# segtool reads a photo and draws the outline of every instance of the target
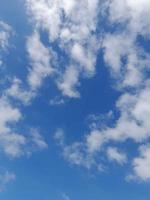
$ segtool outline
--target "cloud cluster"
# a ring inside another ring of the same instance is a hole
[[[10,87],[11,88],[7,87],[8,83],[6,83],[6,87],[1,87],[0,106],[0,152],[2,152],[9,157],[14,158],[19,157],[26,154],[27,155],[31,154],[35,149],[43,149],[47,147],[47,145],[44,140],[44,138],[37,132],[39,131],[29,131],[28,135],[24,131],[20,132],[17,127],[23,118],[23,114],[20,107],[19,107],[14,103],[10,97],[14,96],[19,99],[27,102],[31,97],[29,95],[29,91],[23,91],[25,90],[20,88],[20,80],[16,78],[15,79]],[[12,28],[4,22],[0,22],[0,55],[2,58],[2,55],[1,51],[7,49],[9,46],[9,39],[11,35],[11,32],[13,32]],[[41,77],[41,72],[40,75]]]
[[[42,42],[41,43],[40,35],[35,31],[31,36],[27,38],[26,44],[26,48],[29,61],[28,73],[26,79],[26,83],[24,83],[18,78],[13,78],[10,88],[8,88],[7,93],[7,95],[11,97],[20,101],[25,104],[28,104],[32,102],[33,98],[35,98],[38,92],[38,90],[41,86],[45,78],[52,75],[54,70],[53,69],[51,65],[54,61],[54,56],[55,58],[54,52],[50,49],[46,48]],[[53,62],[52,63],[51,58],[53,58]]]
[[[20,121],[22,117],[22,113],[21,112],[18,108],[11,104],[9,100],[5,97],[0,98],[0,150],[10,157],[13,158],[19,157],[26,154],[28,155],[32,153],[35,149],[43,149],[47,148],[47,144],[45,143],[44,139],[36,130],[32,131],[32,130],[27,134],[21,133],[17,131],[17,125]]]
[[[148,168],[150,167],[149,156],[149,149],[150,127],[149,123],[150,113],[149,105],[150,99],[150,81],[148,76],[150,68],[150,59],[149,52],[144,44],[149,41],[150,27],[150,12],[150,4],[149,0],[105,0],[81,0],[25,0],[25,3],[29,19],[33,27],[33,33],[27,39],[26,44],[26,48],[29,64],[27,67],[28,71],[25,85],[20,79],[15,77],[12,82],[11,86],[4,91],[5,97],[2,97],[0,103],[1,104],[0,115],[2,119],[0,125],[1,133],[0,135],[1,139],[0,146],[5,153],[15,157],[22,154],[22,148],[28,144],[27,139],[24,135],[12,132],[12,124],[18,123],[22,116],[20,109],[13,106],[10,100],[12,98],[17,99],[25,104],[31,103],[31,101],[37,94],[38,90],[42,85],[46,77],[55,78],[55,82],[62,95],[72,98],[79,98],[81,94],[78,89],[81,83],[81,79],[94,77],[96,70],[96,63],[98,51],[102,49],[105,65],[109,69],[111,76],[115,81],[113,88],[120,91],[121,95],[116,103],[115,112],[117,109],[119,116],[114,121],[113,125],[104,124],[102,127],[98,124],[90,129],[89,133],[84,137],[83,141],[75,142],[69,145],[64,142],[64,135],[61,130],[56,133],[55,137],[62,149],[64,157],[70,162],[79,166],[83,166],[89,169],[94,166],[100,170],[105,158],[109,162],[115,162],[121,165],[129,163],[128,157],[127,152],[122,151],[118,146],[130,140],[139,147],[135,150],[140,154],[130,162],[132,168],[131,176],[145,181],[150,179]],[[10,28],[1,21],[0,26],[3,30],[0,29],[0,48],[3,49],[7,46]],[[46,144],[38,133],[33,131],[31,135],[32,141],[40,148],[45,148]],[[63,98],[62,101],[55,99],[49,104],[63,104]],[[41,35],[46,33],[47,41],[45,45]],[[105,18],[105,23],[100,20]],[[5,109],[10,111],[5,114]]]
[[[68,146],[61,142],[61,146],[63,146],[65,158],[76,165],[81,165],[89,168],[94,165],[98,166],[103,161],[97,159],[97,155],[101,156],[105,155],[110,162],[115,161],[119,164],[123,165],[129,161],[126,154],[117,149],[118,144],[122,144],[129,140],[138,145],[137,153],[139,151],[139,157],[135,158],[131,161],[132,169],[132,177],[140,179],[145,181],[150,179],[148,168],[150,167],[149,158],[149,148],[150,128],[149,124],[150,112],[149,106],[150,98],[150,81],[148,76],[150,60],[149,53],[142,41],[147,42],[149,41],[150,27],[149,17],[150,2],[147,0],[142,1],[140,0],[136,1],[128,0],[113,0],[107,1],[106,8],[106,18],[108,26],[103,34],[102,45],[105,64],[110,70],[111,75],[116,82],[114,88],[121,91],[122,94],[116,103],[116,110],[119,111],[119,116],[111,126],[106,125],[92,129],[82,142],[76,142]],[[82,56],[82,52],[78,48],[78,53]],[[111,146],[112,143],[117,146]]]
[[[96,56],[98,49],[98,40],[96,32],[97,24],[97,20],[99,1],[97,0],[92,1],[87,0],[81,1],[69,0],[71,1],[62,0],[64,1],[56,0],[51,1],[43,0],[38,1],[34,0],[26,0],[26,4],[29,16],[31,16],[31,20],[34,24],[35,29],[39,31],[46,31],[48,35],[49,39],[50,45],[53,44],[57,45],[59,50],[67,57],[62,63],[61,59],[57,61],[57,74],[56,83],[58,88],[64,96],[73,97],[75,98],[80,96],[79,92],[76,90],[79,85],[81,77],[91,77],[95,72]],[[65,65],[62,64],[65,62]],[[60,57],[60,53],[58,56]]]

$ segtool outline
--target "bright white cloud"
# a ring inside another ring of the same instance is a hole
[[[101,144],[102,146],[105,140],[105,137],[102,132],[100,135],[100,132],[97,130],[93,130],[91,134],[87,136],[86,140],[88,151],[92,153],[98,150],[100,150],[101,146]]]
[[[30,60],[31,67],[29,71],[28,77],[27,77],[29,85],[30,85],[31,89],[31,90],[35,90],[41,85],[44,78],[52,74],[53,70],[50,64],[50,61],[51,57],[50,52],[44,45],[40,40],[40,37],[36,31],[33,35],[28,38],[27,43],[27,50]]]
[[[144,181],[149,181],[150,179],[150,170],[149,172],[150,164],[150,146],[148,145],[144,145],[140,147],[140,153],[139,157],[135,158],[134,159],[132,164],[133,168],[133,176],[132,174],[131,178],[136,179],[138,179]]]
[[[102,41],[102,45],[104,52],[104,58],[105,62],[109,67],[111,74],[118,84],[116,89],[122,91],[122,94],[116,103],[116,108],[119,112],[119,116],[115,123],[111,126],[104,125],[103,127],[95,126],[82,142],[75,142],[69,146],[65,145],[63,147],[66,159],[77,165],[86,166],[90,167],[96,163],[99,165],[99,161],[97,158],[97,154],[101,155],[105,153],[108,159],[116,161],[119,164],[125,164],[127,161],[127,155],[115,147],[111,148],[111,142],[120,143],[124,143],[129,139],[140,145],[150,138],[149,130],[150,130],[149,122],[150,114],[149,104],[150,100],[150,82],[145,71],[149,71],[150,62],[150,58],[149,54],[142,45],[138,43],[138,37],[140,36],[146,40],[149,39],[150,29],[149,15],[150,3],[148,0],[141,1],[123,0],[113,0],[111,1],[107,1],[106,7],[108,10],[108,14],[107,19],[110,26],[110,33],[108,29],[104,34]],[[80,75],[85,66],[91,70],[91,66],[95,66],[93,64],[89,64],[89,60],[94,63],[93,55],[88,60],[88,52],[90,48],[85,49],[84,40],[80,40],[76,37],[71,49],[71,54],[73,61],[79,63],[80,67]],[[143,180],[149,179],[148,167],[149,165],[148,150],[142,150],[139,158],[134,159],[133,164],[133,170],[136,176],[137,176]],[[69,42],[71,37],[72,26],[69,28],[64,28],[60,34],[63,39],[63,47]],[[80,81],[74,78],[74,83],[70,82],[65,85],[66,89],[64,91],[68,90],[68,85],[74,86]],[[83,16],[82,26],[84,30],[85,21]],[[112,32],[111,26],[116,27]],[[71,87],[70,91],[74,91],[74,87]],[[92,15],[91,19],[97,17]],[[90,51],[91,55],[94,51],[94,50]],[[68,78],[63,78],[67,82]],[[73,92],[70,96],[75,96]],[[73,9],[75,9],[75,5],[73,5]],[[85,32],[84,36],[89,32]],[[81,33],[80,38],[83,38]],[[85,30],[91,30],[90,28]],[[86,74],[88,71],[86,68]]]
[[[150,163],[149,153],[150,154],[149,145],[141,145],[149,141],[150,133],[149,134],[150,127],[149,123],[150,113],[149,105],[150,99],[150,83],[149,78],[145,76],[145,70],[149,70],[150,62],[149,53],[138,42],[138,37],[144,37],[145,40],[149,38],[150,28],[149,15],[150,4],[148,0],[139,0],[135,2],[134,0],[114,0],[107,1],[108,5],[109,15],[108,19],[111,26],[117,26],[116,30],[112,31],[106,31],[102,40],[102,47],[104,51],[104,59],[110,70],[113,77],[119,85],[115,89],[122,91],[122,94],[116,103],[116,107],[120,115],[113,126],[104,125],[103,127],[96,125],[82,141],[76,142],[69,145],[65,143],[63,131],[59,130],[56,134],[55,137],[61,147],[64,158],[72,164],[85,167],[89,169],[94,166],[99,169],[104,158],[122,165],[127,163],[127,154],[117,147],[112,147],[111,143],[124,143],[129,139],[141,146],[139,152],[139,156],[132,161],[132,173],[131,177],[140,179],[146,181],[150,179],[149,169]],[[64,96],[76,98],[81,97],[78,89],[80,85],[80,79],[90,77],[94,75],[96,71],[95,67],[97,53],[100,46],[98,38],[98,28],[97,30],[98,15],[100,11],[99,6],[100,1],[96,0],[92,1],[86,0],[82,1],[68,0],[25,0],[31,21],[36,25],[34,27],[35,31],[27,40],[27,52],[30,63],[29,72],[27,76],[27,89],[23,87],[22,82],[18,79],[14,79],[13,83],[7,91],[6,95],[14,97],[26,103],[30,102],[31,99],[36,96],[37,91],[43,83],[44,79],[54,74],[56,79],[55,81],[58,88]],[[10,125],[18,123],[22,116],[21,111],[9,103],[6,98],[6,102],[1,102],[0,116],[1,120],[0,126],[1,136],[0,148],[8,155],[12,157],[18,157],[26,153],[30,154],[36,149],[46,149],[47,145],[43,138],[36,130],[32,131],[27,138],[21,134],[14,132]],[[9,33],[10,29],[7,25],[1,24],[4,30],[0,32],[0,45],[3,50],[8,46]],[[62,58],[59,54],[56,59],[56,53],[50,46],[53,41],[61,51],[66,55],[67,61],[62,67]],[[40,34],[40,30],[48,32],[49,41],[49,45],[45,46],[41,41]],[[55,100],[50,104],[58,104],[64,101]],[[66,195],[63,199],[69,199]],[[4,114],[5,112],[10,114]]]
[[[0,139],[0,148],[7,154],[13,157],[16,157],[20,155],[21,153],[21,146],[25,144],[25,137],[14,132],[10,127],[11,127],[10,125],[15,123],[19,121],[22,115],[18,109],[13,107],[12,106],[7,99],[3,98],[1,98],[0,101]]]
[[[28,55],[30,66],[29,68],[28,66],[28,72],[27,77],[26,84],[21,81],[20,79],[16,78],[13,79],[10,88],[7,89],[6,94],[9,96],[19,100],[25,104],[29,104],[33,98],[37,95],[39,89],[43,83],[45,78],[46,78],[52,75],[54,71],[51,65],[53,63],[51,60],[52,56],[53,57],[53,61],[55,60],[54,58],[55,56],[52,50],[47,48],[41,41],[40,36],[37,32],[35,32],[27,39],[27,43],[26,47]]]
[[[23,85],[20,79],[16,78],[14,78],[11,83],[11,85],[6,91],[6,95],[10,97],[12,97],[19,100],[25,104],[26,104],[30,103],[31,99],[36,95],[35,91],[29,90],[31,89],[27,90],[21,85]]]
[[[33,149],[32,149],[28,146],[33,146],[34,144],[34,149],[44,149],[46,146],[44,139],[39,133],[32,133],[24,135],[24,133],[20,133],[20,132],[17,127],[20,122],[23,118],[23,115],[20,108],[15,105],[14,101],[10,101],[10,96],[18,99],[26,103],[30,101],[34,94],[32,90],[26,91],[23,86],[22,88],[22,83],[20,79],[15,78],[10,88],[5,87],[1,88],[0,107],[0,152],[2,152],[8,156],[12,158],[14,158],[19,157],[23,155],[28,154],[29,148],[30,148],[30,153],[32,153]],[[39,62],[41,64],[46,65],[46,69],[48,66],[48,53],[45,49],[39,41],[38,43],[38,36],[33,37],[33,43],[31,38],[31,40],[33,49],[29,48],[28,51],[29,49],[30,58],[33,58],[34,64]],[[10,36],[13,31],[11,27],[9,25],[2,21],[0,21],[0,58],[2,53],[5,53],[10,44],[9,45],[9,40]],[[34,52],[36,47],[41,49],[41,52],[44,54],[40,57]],[[40,74],[38,78],[39,80],[37,81],[43,81],[41,80],[43,76],[43,75],[41,71]],[[35,42],[37,44],[34,44],[34,40]],[[36,58],[33,57],[36,55]],[[44,70],[45,74],[48,70],[45,72]],[[2,65],[2,60],[1,63]],[[7,74],[6,77],[7,79]]]
[[[97,20],[99,0],[90,1],[86,0],[82,1],[77,1],[73,0],[69,1],[63,0],[64,1],[56,0],[38,0],[40,1],[32,0],[26,0],[27,9],[29,14],[32,20],[36,25],[36,29],[47,31],[49,38],[49,42],[56,42],[60,49],[67,55],[68,59],[68,66],[62,73],[62,69],[59,69],[59,75],[57,83],[59,89],[62,91],[63,95],[71,97],[79,97],[79,93],[74,89],[79,85],[80,81],[79,77],[81,76],[88,77],[94,74],[95,71],[96,57],[98,49],[96,31]],[[64,79],[66,80],[60,82],[60,78],[61,80],[64,73]],[[58,66],[63,64],[58,62]],[[73,70],[72,66],[76,66]],[[71,73],[71,79],[70,75]]]
[[[20,122],[22,116],[21,111],[17,108],[13,106],[7,98],[1,98],[0,101],[0,150],[10,157],[15,158],[27,154],[28,154],[30,150],[30,155],[34,149],[44,149],[48,146],[47,145],[44,140],[44,139],[39,133],[34,131],[29,134],[26,136],[21,133],[16,132],[16,127],[15,129],[16,124]],[[33,146],[35,148],[30,148]]]
[[[78,91],[76,90],[75,86],[79,85],[79,72],[77,68],[77,66],[72,66],[68,68],[67,68],[62,78],[63,79],[59,81],[58,84],[58,88],[62,91],[63,95],[65,95],[71,97],[79,97],[80,95]]]

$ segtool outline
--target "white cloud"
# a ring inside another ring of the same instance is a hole
[[[62,199],[65,200],[70,200],[70,198],[67,194],[63,193],[62,195]]]
[[[79,97],[80,95],[78,91],[76,90],[75,86],[79,85],[79,72],[77,68],[77,66],[70,66],[72,67],[68,67],[65,72],[62,78],[63,79],[58,82],[58,88],[62,91],[63,95],[65,95],[71,97]]]
[[[64,105],[65,104],[65,100],[64,99],[57,96],[56,97],[50,100],[49,104],[52,106],[57,106]]]
[[[120,88],[121,87],[139,87],[139,84],[141,84],[144,78],[144,70],[149,68],[150,60],[150,59],[149,55],[145,52],[143,48],[136,44],[136,38],[133,38],[131,34],[131,37],[128,32],[124,32],[126,33],[118,34],[119,33],[111,34],[107,34],[103,42],[104,50],[104,57],[105,61],[109,66],[113,76],[115,77],[116,81],[121,82]]]
[[[97,43],[96,30],[99,0],[91,1],[87,0],[81,1],[70,0],[72,1],[48,0],[38,0],[40,1],[32,0],[26,0],[27,10],[31,20],[36,25],[34,26],[37,30],[43,30],[48,32],[49,38],[49,42],[56,42],[60,49],[67,55],[68,59],[67,69],[66,67],[64,72],[62,69],[64,68],[59,69],[59,75],[56,82],[57,82],[58,88],[62,91],[63,95],[71,97],[79,97],[79,93],[75,89],[80,83],[79,77],[89,77],[94,74],[98,47]],[[61,77],[64,76],[65,80],[60,85],[60,79],[64,79]],[[68,74],[71,74],[73,79],[72,81]],[[58,66],[62,64],[58,59]],[[72,66],[75,66],[79,66],[74,70]]]
[[[6,91],[6,95],[14,98],[19,100],[25,104],[31,103],[30,102],[32,98],[33,100],[33,96],[34,98],[36,94],[35,91],[30,90],[26,90],[22,85],[23,85],[20,79],[16,78],[15,77],[12,81],[11,85]]]
[[[90,169],[95,163],[95,162],[92,156],[86,152],[85,146],[82,144],[84,143],[76,142],[70,145],[63,146],[63,154],[64,158],[70,162],[70,163],[78,166],[82,166],[88,169]]]
[[[9,39],[12,33],[13,32],[11,27],[6,23],[5,22],[0,20],[0,66],[4,65],[3,64],[3,58],[2,53],[5,51],[7,51],[9,44]]]
[[[80,142],[76,142],[72,144],[69,145],[65,144],[65,141],[64,134],[63,130],[59,129],[58,129],[55,134],[54,137],[57,143],[62,149],[62,154],[65,159],[72,164],[79,166],[82,166],[88,169],[90,169],[92,165],[95,165],[95,161],[92,156],[88,151],[87,153],[87,149],[84,143]]]
[[[92,153],[98,150],[100,150],[101,146],[105,141],[105,137],[102,132],[100,135],[100,132],[97,130],[93,130],[90,135],[87,136],[86,140],[88,151]]]
[[[113,147],[109,147],[107,150],[107,155],[109,160],[111,161],[115,161],[119,164],[121,165],[127,162],[127,159],[126,154],[122,153],[123,152],[118,151],[118,149]]]
[[[13,181],[15,180],[16,176],[14,173],[8,171],[4,171],[6,172],[0,174],[0,192],[3,192],[8,184]]]
[[[31,67],[27,79],[25,83],[18,78],[9,77],[6,70],[5,76],[1,78],[0,82],[4,84],[1,88],[0,105],[0,153],[5,155],[10,159],[18,158],[22,156],[26,156],[30,155],[34,152],[48,148],[48,146],[43,136],[37,131],[35,129],[28,131],[26,127],[23,123],[24,118],[24,114],[19,106],[14,99],[16,99],[26,104],[30,103],[33,98],[37,95],[37,90],[41,85],[44,78],[50,75],[53,71],[50,64],[50,50],[48,50],[40,40],[39,34],[35,32],[32,36],[28,38],[27,47],[28,54],[30,61]],[[3,67],[3,54],[6,53],[8,54],[8,47],[13,44],[9,44],[9,39],[12,33],[13,33],[13,29],[7,24],[1,21],[0,22],[0,66]],[[8,171],[3,172],[5,173],[0,173],[0,192],[6,189],[5,188],[11,181],[15,180],[15,174]],[[9,84],[10,78],[12,81],[9,88]],[[11,96],[14,98],[12,102]]]
[[[12,130],[10,125],[11,125],[19,121],[20,120],[22,115],[21,114],[19,110],[11,105],[7,99],[3,98],[1,98],[0,101],[0,138],[0,149],[10,156],[15,157],[19,156],[21,153],[21,146],[25,144],[25,137],[16,133]]]
[[[124,143],[129,139],[138,144],[138,145],[147,141],[150,137],[149,131],[150,129],[149,122],[150,114],[149,105],[150,99],[149,80],[144,87],[136,93],[130,94],[132,93],[126,93],[121,96],[117,102],[117,108],[120,113],[118,120],[114,123],[112,127],[107,126],[103,125],[102,127],[96,126],[91,131],[85,138],[82,142],[74,142],[69,145],[64,144],[64,139],[62,140],[61,145],[65,159],[72,163],[76,165],[81,166],[88,168],[95,166],[98,168],[99,164],[104,162],[100,159],[101,155],[102,157],[105,153],[109,160],[113,160],[122,165],[127,162],[127,158],[125,154],[129,152],[122,153],[122,150],[115,147],[112,148],[111,145],[112,142],[117,144],[120,143]],[[135,171],[141,168],[134,164],[134,171]],[[136,174],[141,172],[137,171]],[[134,163],[138,163],[134,161]]]
[[[36,31],[33,35],[28,38],[27,45],[27,50],[30,60],[31,67],[29,71],[28,77],[27,77],[29,85],[30,85],[31,89],[31,90],[35,90],[41,85],[44,78],[52,74],[53,70],[50,63],[51,59],[50,51],[48,50],[40,40],[40,37]]]
[[[7,50],[6,49],[8,46],[8,41],[10,37],[10,35],[12,31],[12,29],[9,25],[2,21],[0,21],[0,52],[3,48],[3,50]]]
[[[6,89],[6,94],[9,96],[19,100],[25,104],[27,104],[31,103],[31,100],[36,97],[39,88],[40,88],[44,81],[44,79],[52,75],[54,71],[51,65],[53,63],[51,60],[52,56],[53,57],[53,61],[55,60],[54,58],[55,56],[52,50],[47,48],[41,41],[40,36],[37,32],[35,32],[30,36],[28,38],[26,47],[28,55],[30,66],[29,68],[28,66],[28,72],[27,77],[26,84],[24,83],[19,79],[15,77],[12,81],[10,88]]]
[[[47,145],[43,138],[39,133],[35,131],[30,131],[32,132],[26,135],[26,136],[21,133],[16,132],[16,126],[20,121],[22,117],[21,111],[17,108],[13,106],[7,98],[1,98],[0,101],[0,150],[10,157],[13,158],[19,157],[26,154],[30,151],[30,155],[34,150],[39,150],[47,148]]]
[[[64,96],[77,98],[81,96],[78,90],[82,78],[88,78],[94,75],[96,71],[95,67],[97,54],[100,47],[98,37],[102,35],[102,47],[104,51],[104,61],[109,67],[112,76],[116,81],[116,89],[122,92],[116,103],[116,109],[120,114],[113,126],[107,126],[105,123],[103,127],[95,126],[83,140],[83,142],[75,142],[70,145],[65,144],[62,134],[59,135],[58,141],[63,150],[63,155],[69,162],[89,168],[93,165],[99,165],[96,156],[105,153],[108,159],[116,161],[119,164],[124,164],[127,158],[123,152],[115,147],[111,148],[111,142],[120,143],[124,143],[129,139],[138,144],[146,142],[150,136],[149,132],[150,128],[149,122],[150,114],[149,104],[150,100],[150,86],[149,79],[146,75],[145,70],[149,71],[150,61],[150,57],[144,46],[138,43],[139,36],[146,40],[149,39],[150,27],[150,4],[149,0],[140,0],[136,1],[132,0],[108,0],[105,5],[106,11],[101,5],[101,1],[96,0],[92,1],[87,0],[79,1],[72,0],[68,1],[52,0],[26,0],[26,3],[29,16],[36,31],[34,35],[29,38],[27,47],[32,66],[28,78],[28,82],[31,88],[38,88],[42,83],[45,76],[50,76],[53,68],[49,68],[50,60],[48,48],[43,45],[40,40],[40,30],[46,31],[49,37],[49,43],[55,42],[58,47],[65,55],[65,66],[62,66],[62,59],[57,59],[56,82],[58,88]],[[136,175],[143,180],[149,178],[146,166],[145,174],[140,173],[142,166],[140,162],[144,160],[148,163],[148,156],[143,152],[141,157],[134,160],[133,169]],[[99,23],[99,13],[105,11],[108,15],[106,18],[108,27],[107,30]],[[36,49],[42,49],[37,54]]]
[[[134,179],[138,179],[144,181],[149,181],[150,179],[150,170],[149,172],[150,164],[150,146],[148,145],[144,145],[140,147],[140,153],[139,157],[135,158],[134,159],[132,164],[133,168],[133,173],[132,178]]]
[[[48,148],[48,146],[44,139],[44,137],[40,134],[38,130],[34,129],[32,129],[30,134],[29,137],[31,138],[29,138],[31,142],[31,145],[34,145],[36,149],[39,149],[40,150]]]

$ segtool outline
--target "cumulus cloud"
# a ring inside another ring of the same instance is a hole
[[[34,149],[43,149],[47,147],[43,137],[38,133],[35,132],[27,134],[21,133],[17,128],[18,124],[20,123],[23,118],[23,114],[20,108],[12,101],[11,101],[10,97],[14,97],[21,101],[25,102],[23,103],[28,103],[31,99],[35,95],[33,90],[32,89],[28,90],[24,90],[26,89],[21,85],[23,85],[21,80],[17,78],[14,78],[12,83],[10,87],[7,87],[1,88],[0,105],[0,151],[2,152],[9,157],[14,158],[16,158],[29,153],[29,148],[30,150],[30,155],[33,151],[34,150],[30,147],[34,145]],[[0,21],[0,56],[2,52],[2,50],[6,50],[9,46],[9,40],[12,29],[9,25],[4,22]],[[47,67],[48,67],[48,59],[46,60],[47,55],[44,53],[47,52],[41,44],[37,41],[39,36],[35,36],[37,40],[34,38],[36,44],[32,43],[33,51],[30,47],[29,53],[31,54],[31,57],[34,57],[35,46],[37,45],[37,47],[41,48],[41,52],[44,51],[42,56],[40,60],[40,56],[36,56],[36,58],[31,60],[33,60],[37,65],[38,62],[42,64]],[[43,75],[41,71],[40,73],[41,74],[35,73],[39,75],[38,79],[38,83],[42,81],[42,79]],[[34,83],[34,89],[36,84],[35,85]],[[30,74],[32,74],[31,71]],[[5,84],[8,85],[8,83]]]
[[[68,68],[67,68],[62,78],[63,79],[58,82],[58,87],[62,92],[65,95],[69,97],[79,97],[80,95],[78,91],[76,89],[77,85],[79,85],[79,72],[76,68],[78,67],[76,66],[72,66]]]
[[[13,157],[16,157],[20,155],[21,154],[21,150],[20,147],[25,144],[25,137],[14,132],[12,130],[10,125],[19,121],[22,115],[21,114],[19,110],[11,105],[7,99],[3,98],[1,98],[0,101],[0,138],[1,138],[0,143],[0,148],[7,154]]]
[[[72,144],[66,144],[65,139],[65,135],[62,129],[58,129],[55,134],[54,137],[57,143],[61,148],[62,150],[62,154],[65,159],[72,164],[76,164],[75,165],[84,167],[88,169],[90,169],[92,165],[95,165],[95,161],[92,155],[92,154],[89,153],[87,148],[85,144],[82,142],[76,142]]]
[[[102,45],[104,60],[106,65],[109,69],[112,76],[116,83],[114,89],[121,91],[121,96],[117,99],[115,110],[119,111],[119,116],[110,127],[106,124],[102,127],[95,126],[85,137],[82,142],[75,142],[70,145],[62,145],[66,159],[77,165],[86,166],[90,167],[96,163],[99,164],[99,160],[97,158],[97,154],[106,156],[108,160],[115,161],[121,165],[127,163],[127,158],[126,154],[116,147],[111,147],[112,142],[117,144],[124,143],[128,140],[132,140],[132,142],[136,143],[139,147],[147,142],[150,136],[149,133],[150,128],[148,121],[150,117],[149,102],[150,81],[148,76],[150,61],[149,53],[143,44],[141,44],[139,38],[141,38],[148,42],[150,31],[149,12],[150,4],[148,0],[141,1],[123,0],[112,0],[106,2],[105,12],[107,24],[108,25],[107,29],[100,24],[104,30],[101,35],[102,39],[101,43]],[[91,73],[94,74],[95,68],[93,68],[95,61],[95,56],[100,46],[95,44],[96,48],[92,48],[97,40],[96,34],[91,34],[91,30],[94,31],[97,26],[97,17],[99,12],[96,8],[98,1],[94,1],[92,9],[95,13],[90,10],[91,8],[89,3],[90,16],[85,19],[84,15],[87,11],[83,9],[79,18],[82,18],[82,30],[87,30],[73,35],[74,26],[69,24],[69,29],[67,26],[63,29],[59,28],[61,48],[69,47],[72,61],[76,63],[80,66],[77,70],[78,73],[70,79],[71,75],[67,75],[70,73],[73,74],[69,65],[66,69],[65,75],[63,75],[64,79],[59,86],[59,87],[64,94],[71,97],[78,97],[79,94],[74,86],[78,86],[81,77],[84,71],[86,75]],[[143,148],[140,151],[140,157],[133,159],[132,165],[134,174],[143,180],[149,179],[149,174],[147,170],[149,166],[148,156],[149,148]],[[76,21],[79,25],[78,12],[74,9],[79,6],[83,8],[84,2],[80,3],[78,1],[78,5],[74,4],[70,4],[71,13],[67,10],[66,15],[72,22]],[[71,48],[69,43],[72,38],[73,42]],[[103,8],[99,7],[100,11],[104,12]],[[76,13],[76,19],[73,19],[74,13]],[[87,26],[86,26],[89,21],[94,21]],[[145,170],[143,170],[143,166],[145,166]]]
[[[35,27],[37,31],[45,31],[48,33],[49,41],[50,43],[55,42],[61,50],[68,58],[67,65],[68,67],[61,68],[62,62],[57,61],[58,68],[59,74],[56,82],[58,87],[62,92],[62,94],[66,96],[75,98],[80,96],[78,91],[75,88],[79,85],[81,77],[91,77],[95,73],[96,57],[98,49],[98,39],[96,34],[97,20],[99,0],[95,0],[91,2],[87,0],[81,1],[70,0],[69,2],[64,0],[63,1],[57,0],[50,1],[42,0],[37,1],[33,0],[26,0],[26,4],[28,13],[33,24],[37,24],[33,27]]]
[[[34,131],[32,133],[32,131],[26,136],[22,133],[18,133],[15,128],[17,123],[19,123],[22,117],[22,114],[20,110],[11,104],[11,102],[5,97],[4,99],[4,97],[0,99],[0,150],[10,157],[13,158],[19,157],[26,154],[30,151],[31,154],[34,149],[43,149],[44,149],[48,146],[47,145],[44,140],[44,139],[38,132]],[[33,146],[35,148],[30,148]]]
[[[119,1],[117,0],[112,0],[114,1],[110,1],[109,8],[109,21],[111,25],[114,25],[119,28],[113,33],[107,33],[103,42],[104,54],[105,61],[108,65],[118,81],[118,75],[122,83],[121,87],[139,87],[145,77],[144,76],[144,70],[149,68],[149,64],[150,60],[149,53],[146,52],[143,46],[138,44],[138,37],[140,36],[149,39],[150,28],[149,30],[150,24],[148,20],[147,21],[147,16],[149,16],[149,12],[150,4],[148,0],[142,1],[139,0],[135,2],[131,0],[124,1],[126,0]]]
[[[7,88],[6,92],[5,92],[7,96],[12,97],[24,103],[25,104],[31,103],[30,102],[36,94],[35,91],[30,90],[26,90],[23,86],[23,84],[21,80],[17,78],[13,78],[13,81],[12,79],[11,84],[9,88]]]
[[[21,120],[23,115],[20,108],[17,108],[10,100],[12,97],[27,104],[35,97],[45,78],[54,76],[56,85],[63,95],[72,98],[78,98],[82,95],[79,91],[80,83],[81,79],[94,77],[96,70],[96,60],[99,49],[102,48],[105,63],[116,83],[114,89],[121,91],[121,95],[117,100],[115,109],[120,114],[112,125],[103,124],[102,128],[99,124],[90,129],[88,134],[83,139],[83,141],[75,142],[69,145],[65,143],[63,131],[59,131],[55,134],[55,138],[62,149],[62,154],[70,163],[85,167],[89,169],[93,166],[99,167],[103,162],[101,157],[105,156],[105,160],[114,161],[121,165],[125,164],[127,161],[126,153],[111,143],[119,144],[131,140],[139,146],[139,157],[133,159],[132,164],[132,175],[144,181],[149,180],[150,176],[148,169],[150,165],[149,160],[149,148],[146,144],[150,137],[150,127],[149,123],[150,113],[149,105],[150,99],[150,81],[146,72],[149,72],[150,60],[149,53],[142,44],[139,43],[139,37],[147,41],[149,40],[150,28],[150,4],[149,0],[112,0],[105,1],[105,5],[103,8],[103,1],[97,0],[85,0],[81,1],[77,0],[26,0],[26,6],[29,17],[33,27],[33,34],[28,37],[26,43],[26,49],[29,62],[28,68],[28,72],[25,83],[18,78],[12,78],[12,85],[4,91],[2,91],[3,95],[0,99],[0,150],[10,157],[18,157],[25,154],[30,154],[35,148],[40,149],[44,149],[48,146],[38,131],[32,130],[28,137],[22,133],[17,132],[15,126]],[[0,22],[0,53],[7,48],[11,30],[10,26],[3,22]],[[41,39],[41,32],[46,32],[48,39],[47,47]],[[106,16],[107,29],[100,21],[101,12]],[[55,100],[50,104],[58,104],[64,102]],[[0,55],[0,64],[2,64],[2,60]]]
[[[42,83],[43,79],[51,74],[53,70],[50,64],[50,60],[51,56],[50,52],[44,45],[40,40],[40,37],[38,33],[36,31],[33,35],[28,38],[27,43],[27,51],[30,59],[30,63],[31,67],[27,78],[29,84],[31,88],[31,90],[36,90]]]
[[[51,65],[53,63],[51,60],[52,56],[55,61],[54,56],[55,58],[54,52],[50,49],[47,48],[42,42],[40,38],[40,35],[35,31],[32,35],[27,38],[27,41],[26,48],[29,60],[29,63],[30,67],[28,67],[28,72],[26,80],[26,83],[23,83],[20,79],[16,77],[12,79],[10,87],[6,90],[6,94],[11,97],[17,99],[25,104],[27,104],[31,103],[32,99],[36,97],[39,88],[40,88],[44,81],[46,77],[48,77],[52,75],[54,71]]]
[[[149,181],[150,179],[150,174],[149,170],[150,164],[150,147],[147,143],[146,145],[142,145],[139,150],[139,155],[140,153],[139,157],[134,158],[133,163],[132,161],[133,171],[133,175],[132,175],[128,178],[133,179],[145,181]]]

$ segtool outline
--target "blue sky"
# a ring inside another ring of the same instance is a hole
[[[150,196],[150,127],[149,123],[150,113],[150,80],[149,76],[150,68],[150,56],[149,52],[150,36],[150,24],[149,20],[150,0],[81,0],[13,0],[13,2],[1,0],[0,5],[0,65],[1,69],[0,82],[0,155],[0,199],[5,200],[35,200],[101,200],[124,200],[128,199],[149,200]]]

